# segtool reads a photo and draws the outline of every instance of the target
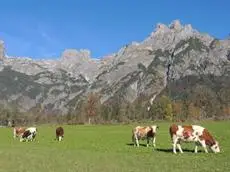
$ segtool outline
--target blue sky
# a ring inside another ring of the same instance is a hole
[[[69,48],[82,49],[89,49],[94,57],[98,58],[118,51],[124,45],[134,41],[142,41],[153,31],[157,23],[170,24],[172,20],[179,19],[184,24],[190,24],[199,31],[208,33],[218,38],[226,38],[230,32],[230,0],[161,0],[157,1],[151,0],[67,0],[2,0],[0,8],[0,39],[5,40],[6,53],[11,56],[27,56],[36,59],[46,58],[50,59],[59,57],[64,49]]]

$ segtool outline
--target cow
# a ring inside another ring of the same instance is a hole
[[[35,127],[30,127],[26,129],[22,135],[20,139],[20,142],[27,141],[27,142],[30,141],[34,141],[37,134],[37,128]]]
[[[149,141],[152,140],[152,146],[155,147],[156,147],[156,135],[157,129],[160,127],[156,125],[152,125],[154,126],[139,126],[135,127],[132,131],[132,141],[134,142],[134,146],[140,147],[139,146],[139,140],[145,140],[146,138],[147,142],[146,146],[148,147],[149,145]]]
[[[180,152],[181,153],[183,153],[181,146],[181,142],[193,142],[195,143],[195,147],[194,151],[196,154],[198,150],[198,146],[201,145],[204,149],[205,152],[208,153],[207,146],[215,153],[221,152],[220,151],[219,143],[213,138],[213,137],[207,129],[201,126],[195,125],[183,125],[185,126],[179,125],[174,124],[170,126],[169,130],[172,141],[173,147],[173,153],[176,154],[176,145]]]
[[[21,137],[25,131],[27,129],[24,127],[14,127],[13,130],[13,137],[14,139],[18,137]]]
[[[61,141],[64,137],[64,129],[62,127],[58,127],[57,129],[56,127],[56,140]]]

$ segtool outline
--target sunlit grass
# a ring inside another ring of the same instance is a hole
[[[117,171],[121,172],[138,171],[160,171],[167,172],[171,171],[175,172],[180,171],[230,171],[230,121],[224,122],[205,122],[201,125],[206,126],[219,142],[223,152],[219,154],[212,154],[214,153],[205,154],[200,147],[201,152],[197,154],[193,154],[194,144],[183,144],[181,148],[192,151],[187,151],[183,154],[174,155],[171,151],[172,146],[168,131],[169,123],[158,123],[160,127],[156,141],[157,147],[154,151],[152,147],[148,148],[144,146],[138,148],[131,146],[131,130],[134,125],[110,125],[103,126],[99,125],[86,126],[82,125],[76,126],[63,126],[65,130],[64,142],[58,142],[54,140],[55,136],[55,130],[56,126],[42,126],[38,127],[39,133],[35,142],[28,143],[24,142],[22,143],[13,139],[12,128],[0,128],[1,137],[0,148],[0,171],[5,172],[62,172],[101,171],[99,172]],[[147,142],[143,141],[141,143],[145,144]]]

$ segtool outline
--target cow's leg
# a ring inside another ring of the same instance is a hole
[[[183,153],[180,142],[178,142],[177,144],[178,150],[179,148],[180,153]]]
[[[134,134],[132,136],[132,140],[134,147],[136,146],[136,142]],[[57,135],[56,138],[58,138]]]
[[[14,127],[13,132],[13,138],[16,139],[17,133],[16,134],[16,129]]]
[[[153,137],[152,142],[153,147],[155,148],[156,146],[156,137]]]
[[[195,142],[195,146],[194,153],[197,153],[198,151],[198,144],[199,143]]]
[[[58,142],[59,141],[61,141],[62,140],[62,136],[59,136]]]
[[[135,143],[138,148],[139,146],[139,141],[136,133],[135,132],[134,137]]]
[[[204,149],[205,153],[208,153],[207,146],[206,148],[205,140],[201,140],[203,141],[200,141],[200,143]]]
[[[176,146],[178,141],[178,137],[177,139],[176,135],[173,135],[173,139],[172,137],[173,143],[173,153],[176,154],[177,153],[176,150]]]
[[[150,138],[148,136],[147,138],[147,142],[146,147],[149,147],[149,142]]]

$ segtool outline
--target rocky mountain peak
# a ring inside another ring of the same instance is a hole
[[[4,41],[0,40],[0,60],[6,59],[5,58],[5,52]]]
[[[174,20],[170,25],[169,27],[170,29],[179,30],[183,29],[183,26],[181,24],[179,20]]]
[[[77,49],[68,49],[64,50],[64,51],[61,56],[61,60],[66,61],[66,60],[71,61],[79,62],[79,63],[83,62],[88,61],[91,59],[91,52],[89,50],[85,49],[75,50]]]

